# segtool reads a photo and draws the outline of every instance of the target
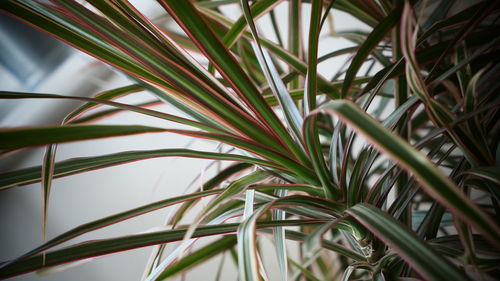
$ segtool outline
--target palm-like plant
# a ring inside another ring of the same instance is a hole
[[[183,30],[148,19],[126,0],[87,0],[87,6],[74,1],[2,0],[0,10],[35,26],[129,75],[134,84],[86,98],[51,94],[0,92],[2,99],[74,99],[86,102],[67,116],[60,126],[8,128],[0,130],[0,150],[12,153],[29,146],[47,146],[44,162],[40,166],[0,173],[1,190],[41,181],[44,192],[44,226],[52,179],[154,157],[192,157],[234,162],[204,184],[200,191],[165,199],[79,226],[52,239],[20,257],[0,264],[0,277],[4,278],[95,256],[147,246],[182,241],[174,253],[159,247],[147,269],[147,280],[162,280],[227,251],[235,251],[241,280],[259,280],[266,277],[256,236],[272,235],[282,280],[362,279],[391,280],[418,278],[433,280],[462,280],[495,276],[499,262],[500,228],[494,217],[499,214],[500,150],[498,59],[498,2],[486,0],[465,5],[460,1],[316,0],[204,1],[157,0],[167,13]],[[170,132],[211,140],[236,149],[229,153],[173,149],[134,151],[54,162],[57,143],[152,132]],[[178,211],[169,222],[170,230],[91,241],[54,250],[55,246],[88,232],[177,203]],[[319,34],[333,9],[343,10],[372,28],[370,32],[334,32],[329,35],[348,39],[356,46],[332,51],[318,58]],[[145,126],[91,125],[94,120],[119,111],[131,111],[192,127],[188,130]],[[254,19],[267,15],[275,22],[274,7],[284,1],[290,11],[288,41],[284,44],[282,31],[274,24],[277,42],[261,37]],[[112,100],[145,89],[163,102],[170,103],[185,113],[183,117],[150,109],[145,106],[119,103]],[[330,79],[317,74],[318,63],[348,53],[349,61]],[[180,223],[183,216],[205,196],[211,196],[211,202],[188,223]],[[239,2],[243,15],[234,23],[219,10],[220,6]],[[287,257],[287,241],[298,241],[303,246],[299,259]],[[217,241],[197,250],[190,249],[198,237],[219,236]],[[201,65],[191,56],[195,52],[208,59],[208,65]],[[99,105],[112,106],[114,110],[91,113]],[[309,34],[300,34],[301,24],[309,25]],[[310,6],[310,14],[303,13],[303,6]],[[179,254],[192,250],[190,255]]]

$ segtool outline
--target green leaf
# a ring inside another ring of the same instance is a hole
[[[292,265],[298,269],[302,274],[308,278],[308,280],[315,281],[321,281],[314,275],[315,274],[306,268],[302,266],[298,263],[291,259],[288,259]]]
[[[174,197],[158,201],[141,206],[122,212],[118,213],[93,221],[81,225],[63,233],[50,240],[38,247],[9,262],[10,263],[25,259],[29,257],[50,249],[60,244],[89,232],[106,227],[113,224],[160,209],[176,204],[186,202],[190,202],[197,199],[223,192],[223,189],[212,189],[214,190],[205,191],[189,194]]]
[[[162,149],[158,150],[129,151],[92,157],[77,158],[61,161],[56,163],[54,169],[54,178],[62,177],[93,170],[132,162],[160,157],[181,157],[200,158],[213,159],[251,163],[259,165],[273,165],[272,163],[262,160],[245,156],[230,154],[215,153],[184,149]],[[0,173],[0,190],[4,190],[16,186],[24,185],[41,181],[40,172],[42,166],[36,166],[3,173]]]
[[[209,133],[193,131],[179,130],[164,130],[171,132],[208,139],[211,139],[227,143],[237,147],[242,148],[255,154],[261,155],[269,159],[273,159],[296,172],[299,176],[300,175],[314,183],[315,181],[314,176],[310,173],[301,165],[280,154],[273,152],[270,148],[257,145],[253,142],[249,140],[245,140],[239,137],[230,136],[225,133],[220,134],[221,130],[215,128],[201,123],[183,118],[148,109],[117,103],[112,101],[80,97],[71,97],[48,94],[20,93],[8,92],[0,92],[0,98],[16,99],[23,98],[43,98],[72,99],[88,101],[93,103],[109,105],[139,113],[180,123],[200,128],[214,133]]]
[[[233,56],[225,46],[220,41],[216,36],[213,31],[203,19],[202,15],[197,11],[190,1],[161,0],[160,3],[173,17],[193,40],[231,86],[238,95],[255,114],[258,120],[262,122],[263,126],[267,128],[267,133],[277,136],[275,139],[285,145],[285,150],[289,149],[296,156],[302,153],[286,130],[281,122],[269,106],[265,102],[258,90]],[[272,146],[279,151],[283,149],[283,145],[276,145]],[[262,138],[256,135],[256,139]]]
[[[441,73],[437,73],[436,76],[438,76],[432,80],[436,81],[442,81],[446,79],[451,75],[454,74],[460,70],[460,69],[469,64],[475,59],[481,55],[488,50],[493,48],[498,45],[500,38],[495,38],[497,39],[493,40],[488,44],[486,44],[477,50],[472,54],[466,58],[458,62],[454,65],[445,71]]]
[[[192,252],[187,256],[183,258],[166,268],[155,280],[163,280],[165,279],[186,271],[222,252],[227,250],[235,245],[237,240],[234,235],[229,235],[215,241],[202,248]]]
[[[94,98],[67,96],[52,94],[29,93],[21,92],[14,92],[0,91],[0,98],[3,99],[62,99],[86,101],[90,107],[90,105],[94,106],[98,104],[107,105],[117,108],[134,112],[170,121],[190,126],[211,132],[225,132],[210,126],[184,118],[149,109],[139,107],[116,102],[108,100]],[[87,107],[87,104],[82,107]]]
[[[281,227],[276,227],[273,231],[275,248],[281,275],[281,281],[288,281],[288,272],[287,255],[285,235],[285,229]],[[285,220],[286,216],[285,212],[280,210],[273,210],[273,220]],[[278,197],[283,197],[287,195],[287,189],[280,189],[276,191]]]
[[[42,240],[45,241],[46,239],[46,235],[48,220],[48,210],[50,194],[53,176],[54,168],[55,157],[55,153],[56,145],[49,144],[46,148],[42,169],[41,175],[42,179]]]
[[[417,45],[421,44],[433,34],[440,30],[442,30],[462,24],[471,19],[481,6],[482,3],[477,3],[449,17],[436,22],[432,22],[430,18],[428,22],[433,25],[426,29],[424,33],[419,37]],[[442,18],[443,14],[438,13],[434,15]]]
[[[465,221],[472,225],[496,246],[500,247],[499,227],[494,221],[469,199],[465,196],[455,184],[439,171],[431,161],[397,135],[392,133],[371,117],[357,107],[354,103],[344,100],[333,101],[321,108],[321,111],[339,116],[343,120],[349,124],[349,126],[362,135],[381,152],[386,154],[403,168],[412,174],[415,179],[421,184],[424,191],[449,209]]]
[[[86,124],[93,123],[100,120],[105,119],[114,115],[117,114],[125,112],[125,110],[116,108],[114,109],[107,109],[98,111],[98,112],[86,114],[83,116],[79,117],[71,122],[73,124]],[[163,101],[157,100],[152,100],[150,101],[149,101],[133,105],[135,107],[147,108],[157,106],[163,104]]]
[[[120,136],[157,132],[164,132],[165,130],[161,128],[135,125],[69,125],[65,126],[39,127],[19,127],[8,129],[4,128],[0,129],[0,149],[10,150],[33,146],[45,145],[49,144],[84,140]]]
[[[304,88],[304,111],[306,115],[311,111],[316,108],[317,77],[318,48],[319,44],[320,27],[320,23],[322,7],[323,0],[311,0],[311,4],[310,23],[309,28],[308,51],[308,65],[305,85]]]
[[[475,167],[463,172],[462,174],[476,177],[488,180],[495,184],[500,185],[500,167],[496,166],[486,166],[482,167]]]
[[[345,208],[341,203],[318,197],[299,195],[290,195],[286,197],[280,197],[278,201],[277,197],[263,193],[257,192],[255,194],[256,201],[260,203],[268,203],[274,200],[275,201],[271,207],[276,208],[280,208],[289,213],[311,218],[313,219],[330,220],[340,217]],[[341,226],[346,227],[349,232],[351,227],[347,224],[340,224]]]
[[[442,52],[438,59],[434,63],[434,64],[429,73],[426,82],[429,82],[434,77],[434,73],[437,69],[437,67],[442,61],[449,53],[455,45],[469,35],[469,33],[475,29],[490,13],[491,10],[495,8],[498,3],[494,0],[488,0],[481,2],[481,6],[477,9],[473,15],[468,18],[466,24],[464,24],[456,34],[453,39],[449,41],[446,47]]]
[[[265,179],[269,177],[268,173],[261,171],[256,171],[239,179],[234,181],[219,195],[210,201],[203,211],[198,213],[195,219],[191,222],[189,227],[186,232],[183,240],[183,244],[179,247],[183,248],[187,245],[200,224],[210,216],[214,217],[213,212],[218,214],[219,212],[217,208],[220,207],[221,203],[234,197],[246,190],[250,185],[256,183]],[[155,272],[163,271],[167,269],[168,264],[162,262],[162,266],[156,268]],[[152,275],[156,275],[156,273],[152,273]]]
[[[7,278],[37,270],[82,259],[109,254],[122,251],[171,242],[181,241],[186,233],[186,229],[176,229],[147,233],[130,235],[113,238],[89,241],[69,246],[58,250],[50,251],[7,264],[0,265],[0,278]],[[192,237],[201,237],[235,233],[239,225],[236,223],[197,227]],[[280,226],[289,226],[318,223],[316,221],[306,220],[288,220],[283,221],[257,222],[257,228],[264,228]]]
[[[262,49],[259,37],[250,8],[246,0],[242,0],[241,3],[247,23],[250,29],[255,42],[254,51],[257,56],[260,65],[265,74],[267,80],[270,87],[277,98],[285,115],[288,126],[294,134],[295,139],[300,145],[301,141],[301,130],[303,122],[303,118],[286,88],[269,55],[266,51]],[[303,153],[300,153],[302,163],[308,163],[309,161]]]
[[[469,280],[457,268],[436,252],[427,244],[399,222],[377,208],[367,204],[358,204],[346,211],[346,212],[354,217],[380,239],[386,243],[415,270],[423,277],[428,280]]]
[[[227,32],[222,40],[224,44],[227,48],[231,48],[238,38],[243,34],[248,23],[247,16],[243,15],[237,19],[234,23],[229,31]],[[274,6],[280,3],[283,0],[262,0],[256,2],[251,6],[250,11],[252,17],[256,19],[268,11]]]
[[[302,58],[301,31],[302,18],[301,15],[301,0],[289,0],[289,5],[288,10],[289,14],[288,43],[288,48],[290,53],[299,59]],[[300,79],[296,78],[291,81],[290,86],[291,91],[300,87]]]
[[[372,51],[378,44],[390,31],[394,25],[398,23],[399,18],[400,18],[403,5],[402,6],[403,1],[397,1],[398,4],[390,14],[376,26],[359,48],[348,69],[346,73],[345,79],[342,88],[342,96],[346,97],[347,96],[353,80],[354,80],[359,69]]]
[[[322,211],[334,214],[333,218],[329,221],[335,220],[335,217],[339,217],[339,208],[343,208],[332,201],[318,198],[294,195],[296,196],[291,196],[276,198],[264,204],[250,214],[250,210],[245,212],[246,216],[238,229],[238,249],[239,271],[244,281],[255,280],[259,280],[259,277],[257,263],[257,253],[255,232],[259,217],[263,215],[268,210],[272,208],[289,209],[284,207],[294,207],[303,208],[309,211],[319,208],[313,213],[320,213],[317,211]],[[339,226],[345,227],[348,231],[352,231],[351,226],[339,224]],[[245,208],[253,208],[253,204],[246,204]],[[247,200],[246,203],[252,202],[251,200]]]
[[[483,163],[492,163],[492,156],[481,146],[477,142],[471,132],[464,125],[460,124],[451,129],[449,123],[454,122],[456,118],[453,112],[432,97],[422,76],[414,51],[416,43],[412,35],[415,31],[413,27],[413,13],[409,2],[406,2],[403,12],[402,21],[402,29],[404,36],[401,37],[402,52],[406,61],[406,79],[410,88],[416,96],[420,98],[426,107],[426,110],[430,119],[435,126],[439,128],[445,128],[448,132],[456,145],[460,147],[468,161],[474,166]]]
[[[100,100],[110,100],[144,90],[141,86],[133,84],[134,85],[130,85],[98,93],[94,98]],[[98,103],[89,102],[74,110],[64,118],[66,119],[62,123],[72,123],[71,121],[79,117],[83,113],[95,108]]]
[[[258,263],[257,242],[255,232],[257,218],[265,211],[269,208],[272,202],[266,204],[262,206],[254,212],[253,209],[253,193],[247,192],[245,199],[245,210],[243,218],[244,220],[240,225],[237,232],[238,250],[238,262],[239,274],[243,281],[258,281],[261,279],[259,274]]]
[[[57,144],[49,144],[46,148],[43,165],[42,166],[42,207],[42,237],[44,242],[46,239],[46,232],[48,220],[48,209],[51,186],[53,178],[54,166],[57,148]],[[100,99],[107,99],[107,100],[119,97],[142,90],[141,86],[135,85],[131,85],[107,91],[97,94],[96,97]],[[75,119],[84,112],[91,109],[97,105],[90,102],[70,112],[64,119],[61,125],[65,125]]]
[[[289,52],[267,39],[261,38],[261,45],[265,48],[271,53],[278,57],[282,60],[288,64],[297,71],[304,75],[308,74],[307,73],[307,64],[303,61],[297,56]],[[327,80],[320,76],[318,76],[318,87],[320,91],[327,94],[333,98],[340,98],[337,88],[330,84]],[[202,12],[215,21],[220,23],[226,26],[232,26],[231,22],[221,15],[211,10],[202,9]],[[253,37],[249,32],[245,32],[243,36],[250,39]]]
[[[36,17],[38,25],[46,27],[48,32],[59,34],[64,33],[64,39],[75,45],[80,46],[79,37],[91,38],[98,47],[87,46],[81,48],[101,59],[101,55],[96,53],[102,45],[111,45],[115,54],[135,58],[134,63],[150,72],[146,75],[135,69],[127,72],[141,79],[150,82],[163,88],[169,88],[171,83],[177,90],[185,95],[176,97],[188,103],[226,125],[244,133],[261,142],[272,146],[277,150],[286,151],[275,137],[273,132],[264,126],[233,102],[227,99],[227,95],[221,94],[221,90],[210,76],[202,75],[209,84],[204,83],[191,71],[195,69],[199,70],[203,68],[186,67],[177,63],[170,57],[154,52],[155,48],[140,40],[76,2],[61,1],[55,0],[60,8],[56,9],[52,6],[45,6],[36,2],[22,1],[13,5],[11,10],[9,1],[9,12],[22,15],[30,14],[29,18]],[[68,14],[75,16],[85,23],[84,29],[80,28],[81,22],[76,22]],[[111,59],[104,58],[104,61],[116,66],[115,58]],[[92,28],[92,32],[85,30],[85,26]],[[126,66],[120,68],[127,71],[130,67]],[[71,30],[70,34],[66,31]]]
[[[321,148],[318,131],[317,125],[316,125],[318,116],[315,114],[309,114],[304,121],[303,133],[306,146],[312,162],[314,169],[318,176],[320,180],[325,193],[326,197],[333,200],[338,200],[341,195],[339,189],[333,184],[333,180],[326,164]]]
[[[364,199],[363,189],[364,187],[362,181],[362,176],[365,171],[362,169],[369,169],[370,165],[364,165],[370,160],[367,160],[369,153],[369,149],[363,149],[359,154],[358,159],[356,159],[355,164],[353,168],[347,189],[347,205],[352,206],[359,202],[362,202]]]
[[[261,184],[253,185],[253,188],[264,191],[277,191],[281,190],[294,191],[301,191],[307,193],[312,196],[319,197],[323,197],[324,193],[321,189],[315,186],[302,184],[275,184],[270,183],[266,184]]]
[[[326,239],[322,239],[321,244],[323,248],[337,253],[343,256],[347,257],[356,261],[366,261],[366,258],[362,255],[350,249]],[[286,230],[285,235],[287,239],[303,243],[307,239],[307,235],[301,232],[290,230]],[[270,233],[270,230],[266,229],[259,229],[259,232],[266,233]]]

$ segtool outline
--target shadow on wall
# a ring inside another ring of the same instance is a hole
[[[71,50],[68,46],[61,42],[30,26],[8,16],[0,14],[0,63],[2,67],[22,84],[25,90],[31,90],[34,88],[60,64],[67,58]]]

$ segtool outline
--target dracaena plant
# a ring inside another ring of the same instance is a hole
[[[324,0],[195,1],[156,0],[166,13],[161,20],[148,18],[126,0],[48,1],[26,0],[2,0],[0,11],[41,29],[128,75],[132,84],[88,97],[76,97],[63,94],[0,92],[3,103],[11,99],[72,99],[84,102],[56,126],[1,128],[0,149],[11,155],[30,146],[46,146],[44,162],[34,167],[0,173],[1,191],[39,182],[43,191],[43,226],[47,220],[47,206],[52,180],[84,172],[157,157],[191,157],[230,162],[196,192],[168,198],[83,224],[59,235],[23,255],[0,264],[0,277],[5,278],[97,256],[153,245],[157,245],[145,272],[146,280],[163,280],[184,272],[209,259],[230,252],[238,267],[238,280],[267,280],[266,265],[262,263],[261,235],[273,241],[281,280],[487,280],[497,276],[500,262],[499,193],[500,182],[499,63],[498,1],[482,1]],[[54,162],[58,143],[155,132],[168,132],[214,141],[230,149],[228,153],[182,149],[139,150]],[[177,212],[167,222],[167,230],[117,237],[53,248],[80,235],[175,204]],[[94,120],[125,110],[165,120],[162,128],[143,125],[93,125]],[[184,112],[184,117],[151,109],[147,104],[125,104],[112,100],[144,90]],[[367,31],[341,31],[327,25],[334,9],[346,12],[371,28]],[[331,78],[318,73],[318,63],[327,64],[335,57],[347,54],[348,59]],[[318,45],[330,36],[348,39],[354,46],[342,49],[328,46],[326,55],[318,56]],[[256,18],[270,17],[277,41],[262,36]],[[279,5],[289,8],[287,31],[276,25],[275,8]],[[221,6],[237,3],[242,14],[235,22],[222,12]],[[300,255],[289,255],[290,240],[301,245]],[[218,237],[214,242],[200,248],[197,244],[208,236]],[[202,210],[192,209],[205,196],[211,199]],[[167,129],[172,122],[186,125],[191,129]],[[175,241],[177,246],[173,252],[161,246]],[[114,109],[94,112],[101,104]],[[196,210],[189,222],[182,218]],[[206,65],[194,58],[206,57]],[[166,19],[177,24],[164,24]]]

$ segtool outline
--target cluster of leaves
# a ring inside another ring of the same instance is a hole
[[[11,153],[30,146],[47,145],[44,163],[39,166],[0,174],[1,191],[40,181],[44,192],[44,224],[52,179],[154,157],[192,157],[234,162],[207,182],[198,192],[165,199],[88,223],[57,236],[32,251],[0,265],[1,279],[87,258],[152,245],[158,245],[146,270],[146,280],[164,280],[212,257],[230,251],[238,265],[240,280],[268,279],[258,251],[259,235],[273,236],[282,280],[364,279],[383,280],[418,278],[430,280],[462,280],[499,275],[500,225],[492,218],[500,215],[499,118],[498,1],[488,0],[466,5],[461,1],[320,0],[200,1],[156,0],[183,30],[148,19],[126,0],[88,0],[85,6],[76,1],[2,0],[1,11],[35,26],[129,75],[135,83],[88,98],[52,94],[0,92],[1,99],[75,99],[85,102],[56,126],[0,129],[0,150]],[[153,132],[171,132],[209,140],[234,148],[231,153],[210,152],[179,149],[131,151],[88,158],[75,158],[55,163],[56,143]],[[179,205],[166,230],[80,243],[53,251],[53,247],[88,232],[171,205]],[[329,35],[350,40],[355,47],[336,49],[318,58],[319,34],[334,9],[344,11],[371,27],[371,32],[335,32]],[[130,111],[190,126],[190,130],[142,126],[92,125],[93,121],[121,111]],[[318,74],[317,64],[347,53],[349,60],[330,80]],[[132,106],[112,100],[142,90],[147,90],[158,100]],[[279,4],[289,7],[288,42],[276,23],[274,9]],[[270,16],[277,41],[260,37],[255,18]],[[211,196],[211,202],[187,225],[179,224],[184,215],[205,196]],[[149,105],[160,102],[170,103],[186,114],[182,117],[150,109]],[[243,13],[237,21],[230,21],[219,8],[237,2]],[[298,241],[302,246],[300,259],[287,257],[287,241]],[[219,236],[215,242],[194,251],[191,247],[200,237]],[[169,254],[159,245],[181,240],[175,251]],[[209,65],[202,65],[191,56],[195,52],[207,58]],[[300,34],[302,23],[309,25],[309,34]],[[101,104],[113,109],[92,113]],[[303,6],[310,6],[310,15],[304,15]],[[193,250],[189,256],[180,253]]]

